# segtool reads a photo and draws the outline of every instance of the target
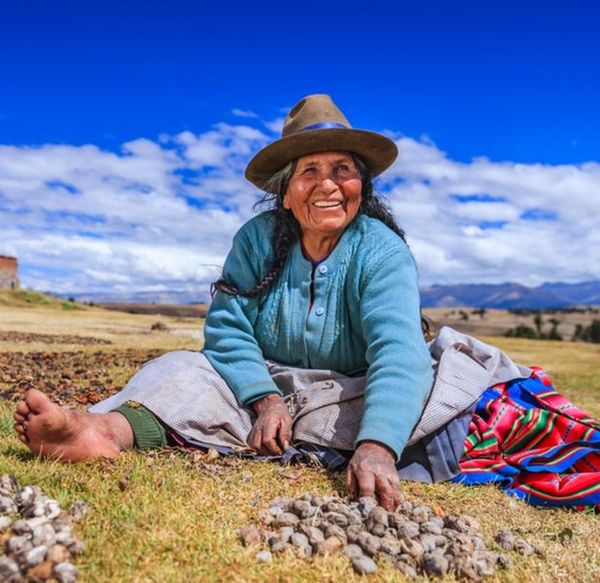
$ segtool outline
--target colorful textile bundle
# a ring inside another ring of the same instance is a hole
[[[600,512],[600,424],[557,392],[545,372],[538,367],[533,367],[532,377],[499,384],[486,390],[480,399],[470,425],[460,466],[461,472],[453,481],[471,485],[493,483],[501,485],[506,492],[520,498],[533,505],[570,506],[582,510],[593,506]]]

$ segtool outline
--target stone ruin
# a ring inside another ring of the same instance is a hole
[[[18,276],[17,274],[18,262],[17,258],[9,256],[0,255],[0,289],[5,289],[18,290],[20,287]]]

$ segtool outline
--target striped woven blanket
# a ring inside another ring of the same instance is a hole
[[[453,480],[464,484],[497,483],[508,493],[518,497],[533,505],[568,506],[581,510],[592,507],[600,512],[600,423],[592,419],[555,390],[546,373],[538,367],[533,367],[532,377],[500,384],[487,389],[479,401],[471,422],[460,464],[461,473]]]

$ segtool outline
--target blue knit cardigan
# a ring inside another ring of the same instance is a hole
[[[431,359],[421,332],[417,275],[414,259],[404,241],[378,220],[360,214],[346,229],[331,254],[316,267],[304,257],[299,242],[293,246],[281,276],[268,291],[257,298],[245,298],[217,292],[206,319],[204,354],[229,386],[241,405],[247,405],[271,393],[280,393],[266,369],[265,358],[297,367],[329,369],[350,375],[362,372],[367,376],[364,411],[357,441],[372,440],[386,444],[399,457],[420,414],[432,383]],[[246,223],[234,237],[233,246],[224,264],[224,276],[242,289],[251,289],[266,272],[273,252],[270,241],[275,222],[273,212],[264,212]],[[311,306],[311,282],[314,287],[314,299]]]

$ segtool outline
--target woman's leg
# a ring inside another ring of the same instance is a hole
[[[104,414],[96,414],[64,408],[54,403],[40,391],[33,389],[28,391],[23,401],[19,402],[14,415],[16,431],[20,440],[34,453],[42,456],[74,462],[88,460],[100,457],[117,457],[120,452],[134,446],[133,432],[130,424],[122,414],[115,412]]]
[[[246,448],[246,438],[252,426],[251,410],[239,407],[231,391],[201,352],[175,351],[164,355],[144,364],[121,391],[91,407],[87,413],[59,407],[38,390],[31,390],[18,405],[14,418],[19,439],[38,455],[72,461],[88,460],[103,456],[116,457],[120,451],[135,447],[143,449],[167,445],[170,441],[163,428],[168,427],[185,440],[189,440],[211,445],[242,449]]]
[[[133,426],[137,447],[143,447],[138,441],[140,431],[136,427],[136,419],[131,416],[136,410],[122,411],[121,406],[129,404],[142,405],[145,410],[150,411],[162,426],[166,427],[188,443],[231,448],[238,451],[247,449],[246,439],[251,429],[254,415],[251,409],[239,406],[232,391],[203,354],[197,351],[173,351],[144,364],[121,391],[93,406],[88,410],[93,413],[106,413],[118,410],[129,416]]]

